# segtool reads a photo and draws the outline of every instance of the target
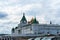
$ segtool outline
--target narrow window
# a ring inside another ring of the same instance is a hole
[[[20,34],[20,32],[22,31],[18,30],[18,34]]]

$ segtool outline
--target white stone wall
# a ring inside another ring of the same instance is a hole
[[[13,34],[19,34],[18,32],[18,30],[22,30],[21,31],[20,35],[21,34],[48,34],[49,31],[49,34],[57,34],[58,31],[60,35],[60,26],[56,25],[51,25],[45,24],[47,25],[43,24],[42,25],[40,24],[31,24],[33,25],[26,26],[22,28],[19,27],[18,29],[15,29],[15,33]]]
[[[28,27],[23,27],[22,30],[22,34],[33,34],[33,31],[30,29],[33,27],[29,26],[26,26]]]
[[[36,24],[34,25],[33,23],[32,28],[35,33],[39,33],[46,34],[49,32],[51,34],[57,34],[58,31],[60,34],[60,27],[58,26],[52,26],[54,25],[50,26],[46,26],[48,25],[44,26],[43,24],[43,26]]]

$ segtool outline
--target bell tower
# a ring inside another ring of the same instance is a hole
[[[25,13],[23,13],[23,16],[20,22],[20,24],[27,24],[27,19],[26,21]]]
[[[23,13],[23,15],[22,20],[21,18],[19,25],[18,23],[18,27],[21,27],[27,24],[27,19],[26,21],[25,13]]]

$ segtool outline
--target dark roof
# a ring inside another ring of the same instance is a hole
[[[23,23],[28,21],[26,20],[25,15],[23,12],[23,18],[22,16],[21,22],[23,22]]]
[[[32,22],[32,24],[39,24],[39,23],[36,19],[35,17]]]
[[[57,36],[53,34],[46,34],[48,35],[43,35],[46,36]]]
[[[15,27],[16,30],[18,27]]]
[[[13,31],[16,29],[12,28],[12,32]]]
[[[10,34],[0,34],[0,36],[3,36],[8,35]]]

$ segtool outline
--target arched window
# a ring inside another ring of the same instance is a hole
[[[22,33],[21,32],[21,30],[18,30],[18,34]]]

